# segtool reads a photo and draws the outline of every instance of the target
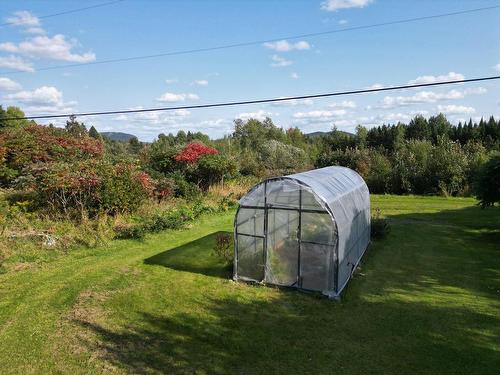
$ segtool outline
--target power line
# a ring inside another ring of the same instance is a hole
[[[300,34],[269,39],[244,42],[201,48],[183,50],[166,52],[154,54],[102,60],[93,62],[62,65],[47,66],[36,69],[36,71],[45,71],[93,65],[108,64],[113,63],[135,61],[162,57],[183,55],[243,47],[275,42],[288,39],[292,40],[296,39],[321,36],[351,31],[369,29],[392,25],[401,24],[439,18],[497,9],[500,8],[500,5],[487,7],[478,8],[446,13],[397,20],[366,25],[355,26],[319,32]],[[25,71],[18,71],[13,70],[0,72],[0,74],[17,74],[28,73]]]
[[[112,1],[91,6],[64,11],[52,14],[45,15],[37,17],[39,19],[45,19],[63,15],[79,12],[88,10],[101,7],[111,5],[120,2],[125,1],[123,0],[114,0],[116,1]],[[0,28],[1,27],[12,25],[16,25],[18,23],[14,21],[10,22],[8,22],[0,24]]]
[[[240,101],[213,103],[194,105],[167,107],[150,108],[144,109],[118,110],[87,112],[67,114],[45,115],[6,118],[2,119],[3,121],[10,120],[29,120],[40,119],[63,118],[68,117],[73,115],[78,117],[104,115],[137,113],[195,109],[222,107],[279,102],[307,99],[330,97],[387,91],[436,86],[440,86],[454,84],[496,80],[500,79],[500,76],[488,76],[468,79],[447,81],[428,83],[402,85],[378,88],[359,89],[348,91],[334,92],[319,94],[305,95],[267,99],[247,100]]]

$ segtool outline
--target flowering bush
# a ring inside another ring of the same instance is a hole
[[[192,143],[187,145],[175,156],[175,160],[180,162],[184,162],[190,164],[196,164],[201,157],[205,155],[213,155],[218,154],[217,150],[204,144],[200,142]]]

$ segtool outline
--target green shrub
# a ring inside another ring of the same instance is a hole
[[[115,238],[120,239],[144,239],[146,232],[144,226],[136,224],[130,225],[118,225],[114,227]]]
[[[381,217],[381,212],[379,208],[377,208],[375,212],[375,215],[372,215],[371,222],[371,238],[376,239],[381,239],[387,236],[390,231],[390,226],[386,218]]]
[[[128,212],[134,212],[148,196],[152,194],[153,186],[152,181],[149,180],[149,176],[143,172],[137,171],[136,167],[128,163],[122,163],[112,167],[104,165],[97,174],[101,177],[100,192],[100,202],[99,209],[109,213]]]
[[[221,198],[218,203],[218,210],[222,212],[225,212],[232,208],[236,206],[238,202],[234,197],[234,193],[230,193],[230,194]]]
[[[277,140],[269,140],[264,142],[259,146],[258,151],[259,152],[258,157],[260,166],[261,166],[273,174],[284,174],[296,172],[296,171],[305,169],[308,165],[308,157],[305,151],[297,147],[283,143]]]
[[[231,264],[233,261],[233,237],[231,234],[223,233],[217,233],[215,240],[215,244],[213,250],[215,255],[225,262],[227,264]]]
[[[179,229],[183,226],[186,221],[180,211],[175,211],[167,213],[159,213],[150,218],[146,225],[146,230],[153,232],[157,232],[168,229]]]
[[[113,214],[121,212],[131,212],[137,209],[146,198],[151,195],[154,187],[149,177],[146,173],[138,171],[134,165],[127,163],[113,165],[105,161],[96,161],[86,160],[81,162],[69,163],[65,162],[43,163],[32,165],[25,170],[25,178],[19,181],[19,186],[33,192],[39,207],[44,207],[48,206],[49,210],[55,213],[62,213],[68,216],[76,216],[82,218],[88,214],[95,217],[100,211]]]
[[[200,185],[205,189],[214,184],[225,181],[223,180],[237,174],[237,165],[233,160],[222,154],[208,154],[201,157],[195,170],[194,169],[193,177],[197,179]]]
[[[496,154],[480,168],[477,179],[474,185],[474,194],[480,202],[478,203],[484,208],[500,202],[500,154]]]
[[[166,176],[173,180],[175,184],[174,191],[174,197],[181,197],[189,199],[194,199],[198,198],[201,194],[200,188],[196,185],[190,182],[186,181],[186,180],[183,174],[179,172],[174,172],[176,173],[171,173]]]

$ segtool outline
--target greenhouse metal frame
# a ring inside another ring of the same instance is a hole
[[[335,166],[279,177],[266,179],[253,187],[241,200],[234,220],[234,280],[250,281],[320,292],[332,298],[338,297],[347,284],[370,242],[370,210],[369,191],[362,177],[351,169]]]

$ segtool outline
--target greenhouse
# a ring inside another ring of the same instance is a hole
[[[370,242],[370,204],[368,188],[361,176],[351,169],[335,166],[280,177],[267,179],[253,187],[240,201],[234,224],[235,253],[234,264],[234,280],[251,281],[321,292],[330,297],[337,297],[345,287]]]

